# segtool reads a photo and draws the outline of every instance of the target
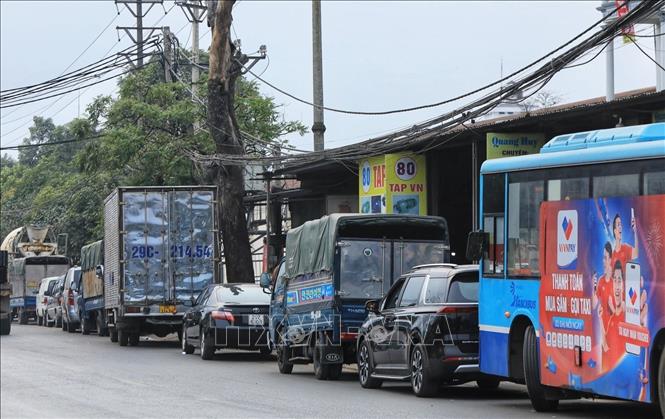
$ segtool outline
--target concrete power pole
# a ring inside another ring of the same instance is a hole
[[[312,130],[314,138],[314,151],[324,151],[324,133],[326,129],[324,124],[323,99],[322,53],[321,20],[321,4],[320,0],[312,0],[312,35],[313,69],[313,99],[315,106],[313,109],[313,123]]]
[[[173,62],[173,49],[171,37],[170,26],[165,26],[162,28],[163,36],[164,63],[165,81],[167,83],[172,83],[172,71],[171,73]]]
[[[136,19],[136,26],[132,27],[123,27],[117,26],[116,30],[123,30],[132,40],[138,46],[136,64],[134,64],[132,58],[127,56],[126,57],[134,67],[140,67],[143,65],[144,57],[143,47],[144,39],[150,38],[156,30],[161,30],[161,27],[145,27],[143,24],[143,18],[148,14],[155,4],[163,5],[163,0],[115,0],[115,4],[123,4]],[[146,10],[143,9],[144,4],[148,6]],[[147,36],[145,36],[144,31],[149,31]],[[131,32],[135,31],[135,35]]]
[[[196,87],[198,83],[200,75],[200,71],[198,67],[199,63],[199,23],[204,21],[208,7],[203,0],[186,0],[175,3],[180,6],[186,17],[192,24],[191,34],[192,42],[192,53],[191,60],[193,64],[191,67],[191,86],[192,92],[196,92]]]

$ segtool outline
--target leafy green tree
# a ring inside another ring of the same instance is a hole
[[[192,100],[190,87],[183,82],[164,83],[162,66],[156,62],[120,80],[118,97],[99,96],[86,108],[86,117],[75,119],[64,125],[55,125],[51,119],[35,117],[28,137],[22,143],[37,146],[20,149],[17,161],[5,154],[0,162],[0,240],[16,227],[28,224],[50,224],[56,233],[67,233],[69,238],[68,255],[77,259],[83,245],[103,237],[103,201],[115,187],[142,185],[182,185],[206,182],[205,177],[184,153],[183,149],[193,149],[205,154],[213,152],[214,147],[206,125],[206,109],[198,102]],[[289,134],[303,134],[307,129],[299,122],[282,120],[279,107],[272,98],[261,95],[256,83],[240,79],[237,92],[237,116],[242,129],[255,137],[289,146],[282,139]],[[247,150],[253,153],[268,153],[269,149],[253,146]],[[207,91],[204,82],[197,91],[202,99]],[[186,81],[190,75],[184,74],[179,77]]]

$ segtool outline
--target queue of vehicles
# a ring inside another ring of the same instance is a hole
[[[480,261],[479,265],[450,265],[447,225],[443,217],[339,213],[311,221],[287,232],[285,256],[272,273],[263,273],[259,284],[220,283],[214,188],[121,188],[106,201],[104,249],[59,277],[44,273],[41,287],[35,288],[43,300],[32,310],[44,325],[62,324],[63,330],[96,328],[124,346],[138,344],[140,334],[178,332],[183,353],[191,354],[198,348],[203,359],[211,359],[218,348],[238,348],[268,353],[275,349],[279,373],[290,374],[295,364],[312,364],[317,380],[337,380],[344,364],[358,363],[358,379],[363,388],[379,388],[384,381],[408,380],[416,396],[431,396],[440,386],[474,381],[482,388],[496,388],[502,380],[525,384],[535,411],[554,411],[562,398],[608,397],[657,404],[665,416],[665,247],[661,242],[665,219],[665,123],[556,136],[536,155],[486,161],[481,168],[481,231],[470,233],[466,258]],[[101,288],[101,294],[85,293],[93,273]],[[104,296],[104,311],[93,303],[87,311],[86,300]],[[31,313],[24,299],[21,313]],[[81,269],[90,276],[82,281]]]

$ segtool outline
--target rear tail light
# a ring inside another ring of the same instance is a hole
[[[470,313],[477,312],[477,309],[478,310],[476,306],[445,306],[438,310],[438,313],[445,314],[449,314]]]
[[[341,332],[340,335],[340,339],[344,341],[351,341],[351,340],[355,341],[357,338],[358,334],[354,332]]]
[[[72,306],[74,305],[74,299],[73,292],[70,288],[68,291],[68,294],[67,305]]]
[[[211,314],[212,319],[217,320],[225,320],[232,324],[234,323],[235,319],[232,313],[231,313],[227,311],[218,310],[216,311],[212,311]]]

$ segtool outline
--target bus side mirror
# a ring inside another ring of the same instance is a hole
[[[270,288],[271,284],[271,275],[267,272],[263,272],[260,277],[260,286],[264,288]]]
[[[479,261],[486,253],[488,249],[489,237],[489,233],[482,231],[475,231],[469,233],[467,242],[466,255],[467,260]]]

